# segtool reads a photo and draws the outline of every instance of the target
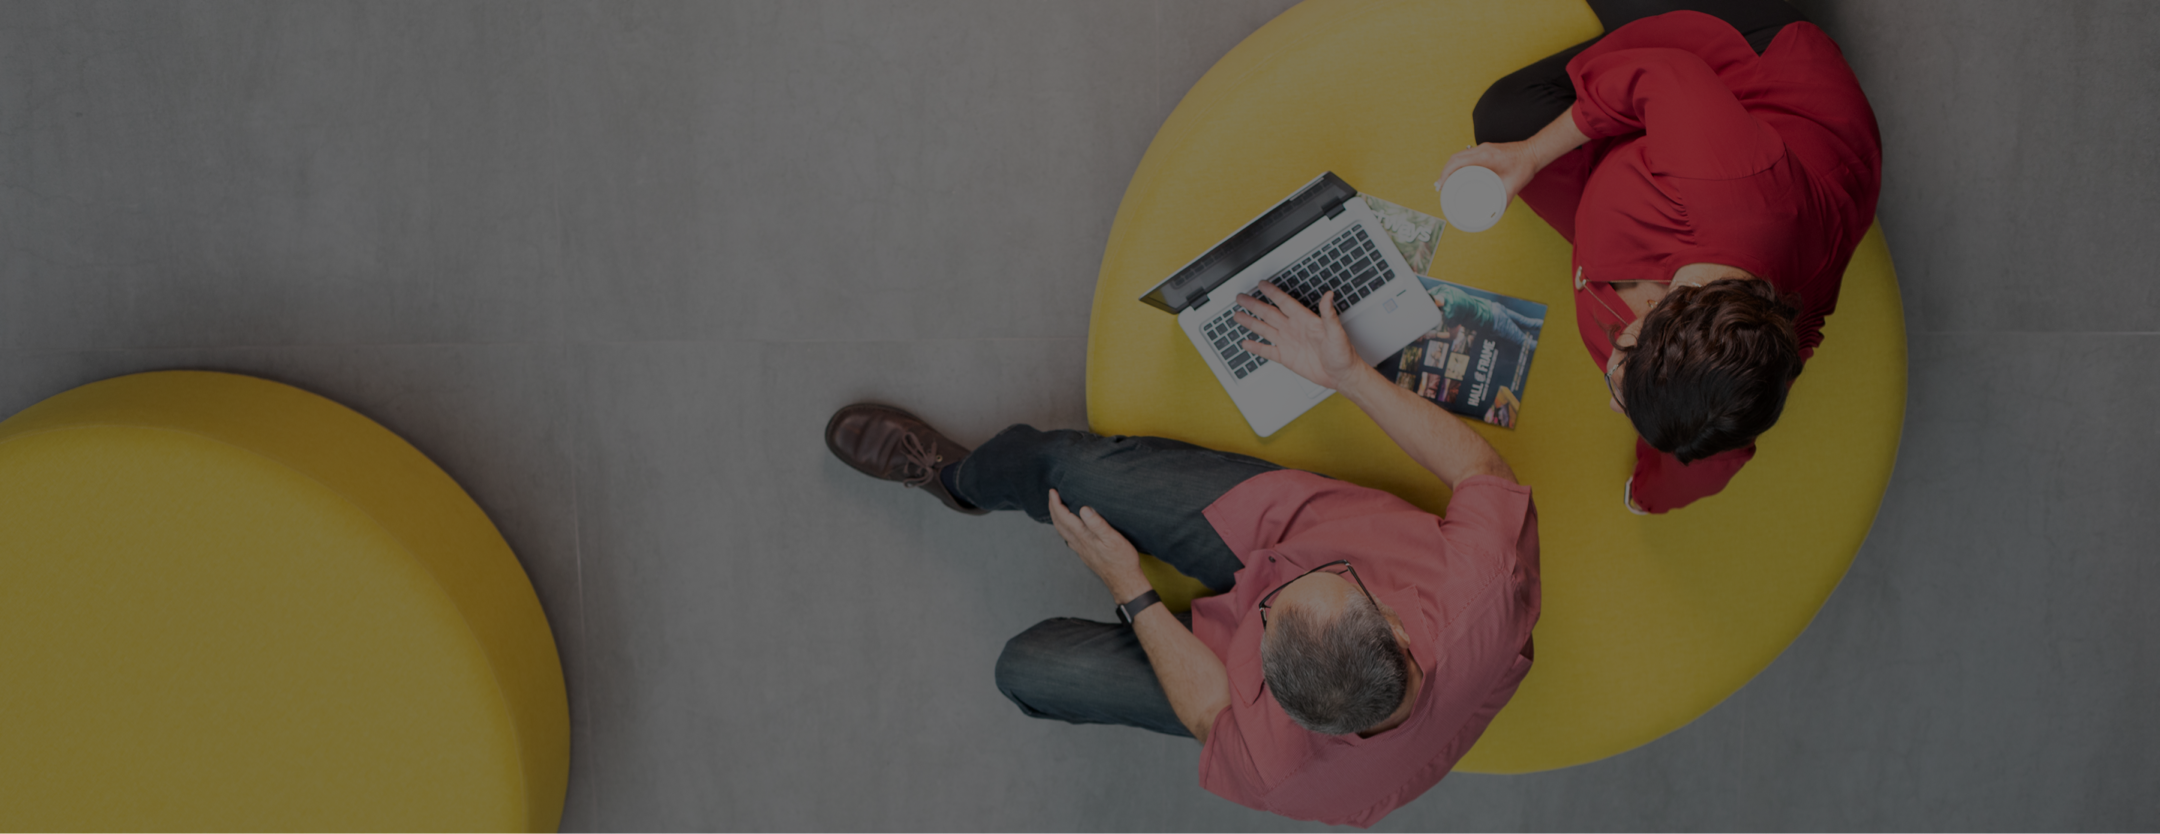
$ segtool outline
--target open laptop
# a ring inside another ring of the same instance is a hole
[[[1243,349],[1242,340],[1259,338],[1234,319],[1239,293],[1260,297],[1254,288],[1265,279],[1314,311],[1324,291],[1336,290],[1335,306],[1355,350],[1368,365],[1376,365],[1442,322],[1442,316],[1359,193],[1331,172],[1322,174],[1154,287],[1141,301],[1177,316],[1181,327],[1257,434],[1268,437],[1333,392]]]

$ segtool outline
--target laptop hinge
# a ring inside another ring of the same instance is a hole
[[[1325,213],[1325,217],[1330,220],[1334,219],[1345,211],[1345,200],[1338,200],[1331,205]]]

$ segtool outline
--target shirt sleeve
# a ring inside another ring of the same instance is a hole
[[[1218,716],[1203,747],[1199,765],[1199,779],[1203,788],[1227,800],[1259,810],[1269,810],[1261,799],[1264,792],[1260,787],[1261,781],[1252,760],[1252,753],[1239,726],[1235,708],[1225,708]]]
[[[1442,528],[1451,546],[1467,547],[1469,552],[1489,552],[1500,547],[1517,561],[1516,570],[1533,584],[1538,571],[1538,544],[1535,512],[1529,487],[1488,475],[1478,475],[1459,482],[1448,504]]]
[[[1520,200],[1572,245],[1575,239],[1576,219],[1588,178],[1593,168],[1593,156],[1588,144],[1563,155],[1538,173],[1517,195]]]
[[[1786,152],[1780,135],[1751,116],[1700,53],[1664,45],[1621,49],[1588,50],[1571,61],[1568,68],[1579,98],[1571,110],[1578,128],[1593,139],[1643,132],[1645,160],[1656,174],[1705,179],[1732,179],[1750,176],[1773,166]],[[1625,26],[1614,35],[1645,24],[1656,25],[1665,15]]]
[[[1659,514],[1683,507],[1699,499],[1722,491],[1736,473],[1755,455],[1755,446],[1725,452],[1698,460],[1691,464],[1683,464],[1674,456],[1660,451],[1638,436],[1636,440],[1637,463],[1633,475],[1631,493],[1636,505],[1648,513]]]

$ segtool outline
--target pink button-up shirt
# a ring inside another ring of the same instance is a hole
[[[1253,477],[1207,507],[1205,517],[1244,564],[1230,592],[1194,602],[1192,631],[1226,664],[1232,703],[1217,717],[1200,759],[1200,781],[1207,790],[1243,805],[1299,819],[1367,827],[1423,793],[1447,774],[1513,694],[1531,665],[1530,634],[1540,612],[1538,541],[1530,488],[1487,475],[1461,481],[1443,520],[1390,494],[1302,471],[1282,470]],[[1318,565],[1347,558],[1374,598],[1396,610],[1410,636],[1410,654],[1424,671],[1425,684],[1404,724],[1370,738],[1312,733],[1295,723],[1267,692],[1261,669],[1258,599],[1279,585]]]

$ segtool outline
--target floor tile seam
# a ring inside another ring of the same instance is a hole
[[[872,344],[950,342],[1040,342],[1087,341],[1085,334],[1068,336],[1011,336],[903,338],[841,338],[837,339],[741,337],[674,339],[591,339],[532,341],[449,342],[443,341],[333,343],[262,343],[172,344],[125,346],[58,346],[0,347],[0,355],[31,355],[57,353],[118,353],[129,352],[298,349],[319,350],[377,348],[547,348],[593,346],[749,343],[802,344]]]
[[[571,770],[581,775],[583,784],[565,784],[565,805],[569,803],[569,792],[583,788],[588,800],[586,824],[598,828],[605,817],[596,760],[590,746],[593,730],[591,674],[593,643],[588,625],[581,502],[583,469],[578,454],[569,453],[570,543],[572,548],[578,664],[571,672],[581,703],[576,708],[584,714],[582,723],[574,713],[571,718]],[[560,57],[553,41],[548,7],[542,4],[535,13],[547,79],[547,128],[554,152],[561,150],[563,127],[560,86],[554,82],[560,75],[556,64]],[[551,221],[557,230],[565,228],[562,177],[550,177],[549,193]],[[560,338],[544,343],[555,351],[551,359],[576,374],[573,342]],[[567,333],[570,327],[568,305],[555,305],[555,333]],[[584,428],[574,409],[569,434],[574,444]],[[556,276],[560,286],[568,286],[568,278],[558,268]],[[574,765],[582,752],[584,768]],[[576,731],[582,725],[584,732],[582,742]]]
[[[172,344],[129,346],[77,346],[0,347],[0,355],[31,355],[61,353],[105,353],[195,351],[298,349],[316,350],[384,348],[530,348],[541,349],[574,346],[577,342],[555,341],[518,341],[514,342],[373,342],[351,343],[253,343],[231,344]]]
[[[1087,337],[1083,335],[1064,337],[987,337],[977,338],[955,337],[871,339],[776,339],[751,337],[710,339],[648,340],[589,340],[578,342],[576,346],[613,347],[648,345],[659,346],[746,344],[798,345],[860,345],[958,343],[1026,343],[1087,342]]]
[[[579,662],[574,673],[586,714],[583,723],[586,740],[584,776],[591,805],[590,816],[596,822],[603,818],[599,787],[602,783],[597,774],[589,743],[593,732],[590,705],[594,696],[589,671],[592,664],[593,643],[588,624],[583,557],[582,514],[581,500],[583,471],[577,454],[570,456],[570,507],[571,541],[577,612],[576,617]],[[572,435],[582,434],[583,425],[572,425]],[[572,755],[577,756],[579,747],[574,733]],[[578,723],[573,718],[573,728]]]
[[[1168,0],[1157,0],[1153,5],[1153,16],[1151,62],[1153,81],[1152,86],[1154,112],[1160,114],[1166,112],[1165,105],[1168,95],[1164,87],[1166,82],[1165,57],[1167,47],[1164,41],[1163,4]]]
[[[552,39],[547,5],[535,6],[535,17],[542,52],[547,93],[546,127],[549,144],[543,155],[550,166],[560,160],[558,154],[563,148],[565,131],[561,105],[562,87],[556,82],[561,76],[557,66],[560,56]],[[563,298],[571,296],[573,279],[562,265],[567,259],[562,257],[567,229],[564,209],[566,202],[563,192],[563,176],[549,176],[548,190],[550,222],[557,233],[550,236],[555,256],[549,265]],[[555,320],[553,333],[562,334],[570,331],[570,304],[559,302],[552,305]],[[550,343],[560,345],[570,340],[557,338]]]
[[[2046,335],[2069,336],[2160,336],[2160,330],[2085,331],[2081,330],[2014,330],[1988,328],[1982,329],[1938,330],[1912,330],[1908,332],[1913,335]]]

